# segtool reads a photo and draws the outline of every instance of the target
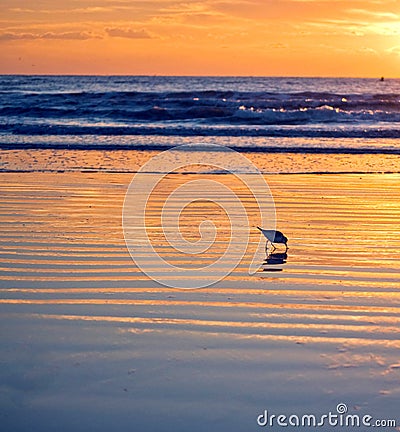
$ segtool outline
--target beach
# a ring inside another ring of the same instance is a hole
[[[253,275],[248,275],[248,255],[228,277],[205,289],[183,290],[165,287],[151,280],[136,267],[125,245],[121,220],[122,204],[133,173],[107,172],[1,172],[1,333],[1,411],[3,430],[78,431],[96,430],[185,431],[248,431],[260,429],[256,418],[267,410],[271,414],[337,414],[337,404],[346,404],[349,414],[370,415],[375,419],[396,419],[399,391],[399,272],[400,240],[398,236],[400,174],[269,174],[264,175],[274,198],[278,224],[289,238],[286,262],[276,266],[261,266],[265,256],[260,256],[260,269]],[[175,188],[196,175],[179,173],[172,180]],[[259,241],[259,231],[251,229],[251,243]],[[223,174],[206,174],[207,179],[220,181]],[[321,430],[333,430],[326,423]]]
[[[399,430],[398,403],[399,398],[400,174],[400,80],[348,78],[100,76],[33,76],[2,75],[0,81],[0,429],[5,432],[52,431],[227,432],[292,429],[299,430]],[[284,233],[288,243],[267,244],[258,227]]]

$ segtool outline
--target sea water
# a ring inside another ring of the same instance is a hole
[[[280,153],[334,155],[374,155],[375,160],[381,155],[389,155],[392,161],[400,152],[400,79],[314,78],[244,77],[172,77],[150,76],[12,76],[0,76],[0,148],[7,151],[56,149],[109,151],[109,157],[113,158],[113,151],[146,150],[159,150],[181,144],[195,143],[224,145],[239,151],[265,154]],[[383,171],[398,171],[395,165],[384,160],[379,164]]]

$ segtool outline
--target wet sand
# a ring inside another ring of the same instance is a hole
[[[400,389],[399,339],[400,303],[400,174],[266,175],[276,206],[278,226],[289,238],[288,255],[262,267],[265,255],[259,257],[260,269],[254,276],[248,275],[249,256],[225,279],[206,289],[180,290],[163,287],[145,276],[134,264],[126,248],[121,223],[122,204],[132,173],[36,173],[0,173],[1,207],[0,230],[1,256],[1,413],[4,430],[77,431],[135,430],[146,431],[248,431],[260,429],[255,420],[265,409],[274,414],[334,413],[338,403],[346,403],[350,413],[370,414],[376,419],[396,419]],[[157,213],[160,200],[155,199],[151,206],[155,236],[159,226]],[[185,260],[160,241],[159,246],[171,260]],[[169,181],[173,188],[195,175],[174,175]],[[226,233],[222,230],[210,257],[224,247]],[[251,224],[256,226],[258,216],[247,197]],[[249,249],[259,240],[259,232],[254,228]],[[223,178],[231,185],[229,175],[207,175],[208,179]]]

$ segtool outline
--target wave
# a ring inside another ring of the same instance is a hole
[[[400,148],[391,147],[357,146],[352,146],[316,145],[292,145],[288,146],[274,145],[254,145],[247,143],[244,145],[229,145],[229,148],[238,152],[249,153],[288,153],[311,154],[371,154],[394,155],[400,155]],[[172,144],[142,143],[101,143],[82,141],[84,142],[42,142],[0,142],[0,149],[5,150],[29,150],[33,149],[40,150],[98,150],[112,151],[116,150],[133,151],[131,150],[148,151],[161,151],[176,147]],[[209,147],[199,144],[198,151],[209,151]]]
[[[206,137],[269,137],[334,138],[400,138],[400,80],[388,80],[383,83],[376,80],[356,79],[247,78],[235,77],[130,77],[0,76],[0,136],[60,136],[73,135],[98,137],[102,136],[119,137],[127,136]],[[96,142],[95,137],[88,142]]]
[[[47,118],[78,119],[83,123],[93,119],[110,123],[117,121],[129,122],[146,121],[179,121],[194,120],[220,124],[252,124],[268,125],[273,124],[385,122],[400,122],[400,94],[359,94],[345,95],[323,92],[276,93],[270,92],[244,92],[205,90],[202,91],[154,92],[129,91],[47,93],[1,92],[0,118],[15,117],[37,118],[45,123]]]
[[[365,127],[365,125],[355,125],[351,127],[342,127],[334,125],[330,127],[309,127],[298,125],[291,127],[287,124],[273,125],[269,127],[230,126],[218,125],[202,125],[198,126],[184,125],[157,125],[153,126],[141,125],[124,126],[94,125],[89,126],[53,124],[37,124],[10,123],[0,125],[0,136],[8,134],[15,135],[31,135],[36,136],[47,135],[61,136],[65,135],[118,136],[133,136],[150,135],[192,137],[197,136],[208,137],[283,137],[294,138],[298,137],[321,138],[400,138],[400,125],[396,126],[391,124],[386,127]]]

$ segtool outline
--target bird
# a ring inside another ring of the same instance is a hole
[[[286,248],[286,252],[288,250],[288,246],[287,245],[288,239],[281,231],[273,230],[267,230],[257,226],[257,227],[262,233],[266,238],[267,240],[266,249],[268,245],[268,242],[270,242],[275,251],[276,247],[273,243],[280,244],[284,244]]]

